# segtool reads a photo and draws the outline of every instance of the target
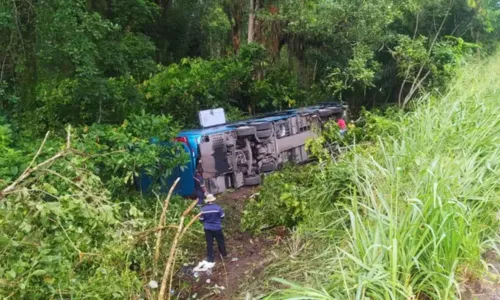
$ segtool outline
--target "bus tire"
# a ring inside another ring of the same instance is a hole
[[[245,186],[250,186],[259,185],[261,180],[260,176],[254,176],[250,177],[244,177],[243,180]]]
[[[250,123],[249,126],[255,127],[257,131],[261,131],[268,130],[272,129],[272,124],[269,122],[257,122],[253,123]]]
[[[273,163],[269,163],[262,165],[260,169],[261,172],[271,172],[276,170],[276,165]]]
[[[272,134],[272,130],[270,129],[266,129],[268,130],[261,130],[257,131],[257,137],[260,138],[269,138]]]
[[[256,134],[256,130],[255,127],[244,126],[242,127],[236,128],[236,130],[237,136],[241,137],[244,136],[249,136],[254,135]]]

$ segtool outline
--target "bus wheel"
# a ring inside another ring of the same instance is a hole
[[[255,127],[257,131],[261,131],[268,130],[272,129],[272,124],[269,122],[257,122],[253,123],[250,123],[249,126]]]
[[[270,129],[266,130],[261,130],[257,131],[257,137],[260,138],[269,138],[272,134],[272,130]]]
[[[276,165],[273,163],[268,163],[263,165],[262,165],[260,169],[261,172],[271,172],[275,170],[276,170]]]
[[[242,127],[236,128],[236,132],[238,136],[247,136],[254,135],[256,134],[256,130],[255,127],[244,126]]]
[[[260,184],[261,179],[260,176],[254,176],[252,177],[247,177],[243,178],[244,185],[249,186],[251,186]]]

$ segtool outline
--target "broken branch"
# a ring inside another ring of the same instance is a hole
[[[164,226],[165,221],[166,213],[168,209],[170,199],[174,190],[176,186],[180,180],[180,177],[176,179],[169,191],[168,195],[165,201],[158,225],[158,227],[160,227]],[[156,268],[160,253],[160,247],[162,236],[162,232],[161,229],[158,233],[157,238],[155,250],[154,261],[154,266],[156,272]]]
[[[187,214],[193,209],[197,202],[196,200],[185,210],[180,219],[179,225],[171,247],[169,257],[166,264],[165,269],[163,276],[160,290],[158,300],[163,300],[165,297],[165,293],[167,282],[170,277],[170,273],[172,270],[173,261],[175,258],[176,249],[182,235],[183,229],[184,220]],[[194,222],[190,222],[188,225],[192,224]]]
[[[70,153],[70,143],[69,145],[70,137],[70,130],[68,129],[67,145],[65,149],[60,151],[50,158],[32,168],[31,166],[33,165],[36,159],[41,153],[42,149],[45,144],[49,134],[48,131],[39,149],[32,160],[32,161],[21,175],[11,184],[5,188],[0,192],[0,201],[7,195],[15,191],[16,187],[33,173],[39,169],[45,166],[50,164],[58,159],[63,157]]]

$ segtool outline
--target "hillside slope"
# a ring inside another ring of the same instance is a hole
[[[424,97],[410,113],[380,119],[374,126],[380,134],[369,143],[357,146],[337,160],[331,160],[316,170],[314,187],[301,193],[302,200],[309,204],[308,218],[299,225],[294,240],[306,246],[298,247],[300,254],[288,257],[267,270],[267,276],[286,278],[278,281],[288,287],[268,295],[269,299],[342,299],[450,299],[459,294],[460,284],[485,275],[485,265],[480,256],[493,246],[498,230],[497,214],[500,202],[499,176],[500,167],[500,56],[496,55],[486,62],[469,66],[459,73],[445,95]],[[339,183],[338,176],[340,168],[348,174],[347,183]]]

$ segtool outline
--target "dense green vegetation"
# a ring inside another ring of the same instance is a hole
[[[195,126],[198,109],[224,107],[232,120],[260,113],[329,100],[341,100],[349,103],[355,112],[363,106],[371,108],[395,104],[399,108],[410,108],[412,101],[428,92],[443,93],[461,65],[474,56],[488,56],[496,49],[500,32],[500,11],[496,0],[377,0],[371,1],[329,0],[190,0],[176,1],[154,0],[6,0],[0,2],[0,189],[0,251],[0,295],[16,298],[87,297],[98,298],[146,296],[143,287],[164,265],[152,267],[150,230],[156,226],[161,205],[160,196],[142,195],[136,191],[135,176],[144,171],[160,181],[184,159],[173,145],[163,147],[149,142],[152,137],[169,142],[181,128]],[[346,139],[340,140],[333,125],[322,139],[310,146],[322,163],[314,181],[293,171],[274,175],[268,181],[277,183],[262,192],[262,197],[273,199],[265,204],[251,203],[245,221],[246,230],[258,231],[262,226],[309,224],[309,213],[333,201],[332,196],[356,189],[350,196],[366,197],[359,180],[372,178],[345,162],[343,168],[336,168],[323,148],[332,144],[348,147],[352,142],[362,140],[378,145],[367,149],[378,159],[380,145],[387,151],[393,151],[387,137],[377,140],[379,135],[396,137],[407,133],[399,121],[365,112],[366,127],[352,131]],[[421,291],[433,296],[424,280],[421,286],[393,278],[391,292],[404,295]],[[175,223],[186,205],[181,199],[173,199],[166,219]],[[450,96],[441,102],[451,113],[457,104],[477,114],[470,105]],[[416,121],[432,122],[422,118],[400,118],[426,134],[432,129],[419,127]],[[320,214],[312,228],[329,225],[329,219]],[[338,241],[349,242],[345,235],[320,230]],[[277,221],[271,213],[277,208],[289,212]],[[447,146],[445,136],[440,144],[423,145],[422,150]],[[345,208],[335,208],[340,224],[344,224]],[[374,184],[385,178],[384,165],[376,160],[381,167]],[[313,193],[329,201],[304,202]],[[361,222],[359,210],[351,209],[352,222]],[[467,131],[468,142],[487,143]],[[396,269],[396,276],[402,276],[416,272]],[[414,191],[409,182],[403,180],[404,190]],[[168,234],[161,246],[168,248],[171,238]],[[408,131],[408,144],[417,131]],[[390,240],[404,233],[393,231]],[[152,190],[158,194],[161,188],[156,184]],[[329,183],[329,190],[316,190]],[[451,132],[453,123],[443,123]],[[350,160],[362,154],[355,150]],[[355,264],[343,264],[354,271]],[[460,247],[455,257],[462,259]],[[440,262],[446,271],[451,267]],[[474,212],[483,212],[478,205]]]
[[[144,119],[142,115],[132,115],[120,126],[96,124],[89,127],[74,129],[68,128],[67,139],[60,139],[48,134],[34,159],[30,148],[32,140],[14,144],[27,146],[19,149],[10,147],[14,135],[8,126],[0,126],[2,154],[0,158],[1,189],[0,198],[0,275],[0,295],[18,298],[49,298],[55,295],[63,297],[121,298],[139,294],[144,281],[153,270],[149,239],[155,235],[140,233],[155,227],[162,204],[155,199],[143,199],[135,191],[133,180],[139,171],[147,172],[157,179],[169,169],[184,161],[185,157],[177,154],[175,147],[159,147],[149,142],[151,135],[168,140],[173,138],[171,133],[176,131],[169,117],[152,117]],[[168,215],[168,222],[177,222],[179,211],[188,204],[181,199],[174,199],[172,213]],[[128,267],[135,262],[142,273]],[[166,238],[161,247],[168,247],[170,240]],[[14,180],[20,172],[20,180]]]
[[[39,133],[69,123],[75,126],[97,122],[119,124],[131,113],[143,109],[148,113],[166,112],[185,125],[192,125],[197,109],[219,106],[248,113],[260,112],[329,99],[342,99],[358,105],[374,105],[393,102],[405,103],[423,87],[439,88],[452,76],[454,68],[471,52],[488,54],[497,44],[499,11],[496,1],[480,0],[427,1],[423,0],[396,1],[392,0],[362,1],[289,0],[285,1],[259,0],[246,1],[240,0],[199,1],[105,0],[51,0],[45,1],[15,0],[1,2],[0,14],[0,107],[18,127]]]
[[[500,58],[498,55],[486,62],[466,68],[451,85],[450,91],[439,97],[423,97],[411,113],[393,113],[373,120],[366,132],[376,132],[376,138],[365,136],[347,152],[328,157],[322,152],[324,163],[307,170],[305,175],[294,175],[284,184],[279,182],[279,176],[268,178],[264,188],[272,187],[273,194],[262,193],[259,200],[266,209],[265,215],[271,216],[286,212],[291,219],[300,214],[297,230],[287,243],[290,256],[268,269],[269,274],[297,282],[295,284],[279,280],[292,288],[273,293],[268,299],[362,299],[366,297],[373,299],[450,299],[456,296],[461,282],[481,276],[485,269],[481,254],[494,247],[498,228],[499,190],[498,186],[500,121],[497,83],[499,79]],[[289,205],[289,186],[294,186],[296,206],[302,210],[283,210],[283,206]],[[249,206],[245,218],[262,215],[262,210],[253,208],[255,204]],[[272,221],[282,222],[286,215]],[[327,139],[335,139],[326,132]]]

